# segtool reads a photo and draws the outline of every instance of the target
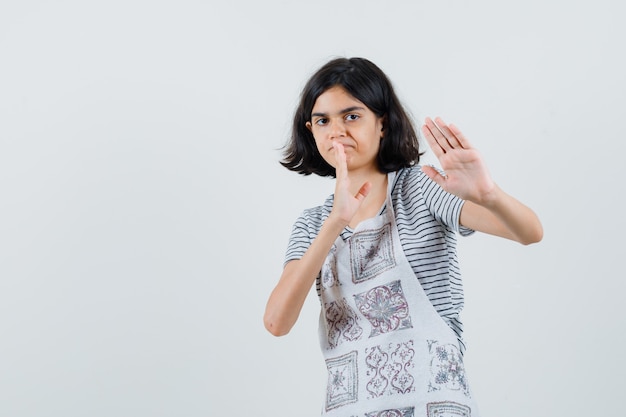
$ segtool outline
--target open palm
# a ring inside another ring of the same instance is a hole
[[[434,121],[427,117],[421,131],[440,163],[443,173],[432,167],[427,166],[423,167],[423,171],[446,191],[456,195],[461,198],[480,204],[489,199],[496,187],[478,150],[472,147],[460,130],[453,125],[447,125],[442,119],[437,117]]]

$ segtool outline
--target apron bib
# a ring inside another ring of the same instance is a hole
[[[385,213],[359,223],[347,241],[338,237],[325,261],[318,280],[321,309],[319,331],[320,343],[328,373],[327,385],[322,415],[348,417],[478,417],[478,411],[469,388],[456,336],[436,311],[417,279],[401,247],[390,195],[395,173],[388,175],[388,188]]]

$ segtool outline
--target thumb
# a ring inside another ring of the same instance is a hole
[[[365,182],[354,197],[361,202],[369,193],[373,185],[369,182]]]
[[[446,178],[442,175],[441,174],[438,170],[431,166],[422,166],[422,172],[423,172],[431,179],[441,187],[443,188],[445,183]]]

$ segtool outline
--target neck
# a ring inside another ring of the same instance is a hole
[[[354,196],[365,182],[370,182],[372,187],[369,193],[365,198],[362,204],[350,223],[350,227],[355,228],[362,220],[376,216],[386,200],[387,194],[387,174],[378,172],[371,172],[366,175],[350,172],[351,193],[352,191]]]
[[[377,170],[375,171],[351,171],[349,172],[351,192],[355,195],[365,182],[370,182],[372,185],[371,193],[378,194],[380,191],[386,194],[387,188],[387,174]]]

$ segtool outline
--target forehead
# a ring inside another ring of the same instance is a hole
[[[350,107],[356,106],[366,108],[364,104],[346,91],[342,86],[333,86],[321,94],[316,100],[313,107],[312,112],[317,113],[328,113]]]

